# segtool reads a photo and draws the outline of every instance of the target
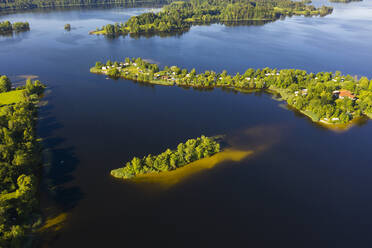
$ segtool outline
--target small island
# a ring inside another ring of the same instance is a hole
[[[308,73],[304,70],[292,69],[282,69],[282,70],[266,68],[256,70],[251,68],[246,70],[244,74],[237,73],[234,75],[230,75],[225,71],[218,73],[211,71],[206,71],[197,75],[195,68],[190,71],[186,69],[181,69],[176,66],[168,67],[167,66],[160,70],[157,64],[152,64],[140,58],[134,59],[126,58],[124,62],[113,62],[109,60],[104,64],[98,61],[95,66],[89,70],[93,73],[104,74],[113,78],[123,78],[131,80],[153,84],[171,86],[175,85],[184,87],[207,88],[224,87],[244,92],[255,90],[264,90],[267,92],[280,95],[281,99],[287,102],[290,107],[311,118],[312,121],[325,125],[330,128],[345,128],[356,120],[365,116],[372,118],[372,81],[365,77],[358,78],[350,75],[343,75],[339,72],[334,73],[330,72]]]
[[[40,139],[36,136],[37,103],[41,96],[45,86],[38,80],[32,82],[29,78],[24,86],[13,88],[10,79],[3,74],[0,78],[0,201],[1,205],[0,218],[1,231],[0,232],[0,247],[24,247],[29,243],[33,229],[41,220],[37,212],[39,208],[39,196],[38,189],[40,181],[42,160]]]
[[[71,29],[71,25],[69,24],[65,24],[64,28],[66,31],[70,31]]]
[[[164,7],[162,11],[155,13],[151,12],[131,17],[127,22],[123,23],[108,24],[100,29],[98,27],[95,31],[91,31],[90,34],[101,34],[111,36],[126,35],[130,34],[135,35],[164,34],[184,32],[190,29],[191,25],[200,25],[218,23],[227,25],[242,24],[250,24],[250,21],[263,21],[267,22],[274,21],[287,16],[299,15],[308,16],[324,16],[332,13],[333,8],[324,6],[317,8],[306,3],[308,2],[301,2],[286,0],[275,0],[261,1],[255,0],[246,2],[221,0],[223,1],[205,1],[193,1],[189,2],[179,1],[174,2]]]
[[[189,139],[184,143],[180,143],[175,150],[168,149],[164,152],[158,155],[148,155],[141,158],[135,157],[122,168],[112,170],[111,175],[117,178],[128,179],[141,175],[151,173],[157,173],[174,170],[196,161],[210,156],[220,152],[220,144],[216,141],[217,137],[208,137],[202,136],[195,139]]]
[[[0,22],[0,34],[11,34],[14,32],[21,32],[28,31],[30,30],[30,26],[28,22],[16,22],[12,24],[12,23],[8,21],[3,21],[5,22]]]

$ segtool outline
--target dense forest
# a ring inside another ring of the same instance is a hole
[[[168,0],[107,0],[0,0],[0,11],[10,11],[31,9],[44,8],[67,8],[71,7],[100,6],[121,6],[143,4],[164,4],[169,3]]]
[[[0,22],[0,34],[8,34],[13,32],[19,32],[26,31],[30,30],[30,27],[28,22],[16,22],[12,24],[12,23],[8,21],[3,21],[5,22]]]
[[[350,75],[343,75],[339,72],[334,73],[330,72],[308,73],[304,70],[292,69],[282,69],[282,70],[266,68],[260,69],[248,69],[242,74],[229,75],[226,71],[219,73],[212,71],[206,71],[197,75],[195,68],[190,71],[175,66],[169,67],[165,66],[161,71],[157,64],[152,64],[139,58],[135,59],[126,58],[123,63],[108,61],[104,64],[97,62],[95,67],[91,68],[91,72],[96,73],[102,73],[115,78],[122,77],[128,79],[155,84],[166,85],[176,85],[186,87],[205,88],[224,87],[231,88],[242,91],[251,90],[264,90],[279,93],[283,99],[291,106],[312,118],[313,121],[319,121],[331,124],[336,124],[347,123],[352,120],[360,117],[366,115],[372,118],[372,81],[365,77],[358,78]]]
[[[0,169],[0,247],[23,247],[33,227],[40,221],[40,217],[36,214],[38,207],[38,203],[37,192],[39,180],[41,161],[41,148],[35,132],[37,109],[36,104],[45,87],[39,81],[31,82],[31,80],[27,80],[26,85],[17,89],[12,90],[11,82],[7,76],[0,76]],[[2,104],[4,100],[11,101],[11,104]]]
[[[141,158],[135,157],[123,167],[111,171],[111,175],[118,178],[128,179],[143,174],[151,173],[156,172],[154,173],[173,170],[186,165],[192,162],[212,155],[220,151],[220,144],[213,138],[202,136],[195,139],[189,139],[184,143],[180,143],[175,150],[168,149],[164,152],[158,155],[148,155]]]
[[[174,2],[166,6],[158,13],[151,12],[131,17],[126,23],[121,23],[109,24],[90,33],[95,34],[103,34],[113,36],[119,35],[136,34],[166,33],[183,31],[187,30],[193,25],[201,24],[222,23],[227,24],[243,22],[251,20],[258,20],[273,21],[286,16],[298,15],[311,16],[324,16],[333,12],[333,8],[324,6],[317,8],[302,2],[298,2],[287,0],[257,0],[251,1],[223,0],[219,1],[215,0],[193,0],[189,2]]]

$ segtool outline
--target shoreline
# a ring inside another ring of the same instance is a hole
[[[174,170],[155,173],[155,172],[139,175],[133,178],[127,179],[113,177],[119,180],[130,181],[128,182],[138,183],[142,182],[147,183],[158,183],[168,187],[183,181],[191,176],[213,168],[218,165],[225,162],[238,162],[254,154],[254,151],[248,150],[242,150],[231,148],[227,148],[209,157],[203,158],[192,162],[184,166],[178,168]]]
[[[110,174],[114,177],[125,180],[135,178],[139,176],[154,173],[155,174],[177,170],[197,161],[210,157],[221,152],[221,144],[218,140],[222,138],[222,136],[207,137],[203,135],[202,136],[194,139],[189,139],[183,143],[179,143],[175,149],[168,148],[163,152],[156,155],[149,154],[141,158],[135,156],[122,167],[111,170]]]
[[[155,13],[153,11],[133,16],[124,23],[107,24],[101,28],[97,27],[96,30],[90,31],[89,34],[104,35],[110,36],[143,35],[170,35],[179,32],[185,32],[190,30],[192,26],[219,24],[227,26],[238,25],[251,25],[255,22],[265,23],[274,22],[283,18],[295,16],[312,17],[323,17],[333,12],[333,7],[326,6],[316,7],[307,3],[289,1],[290,4],[283,4],[279,3],[275,4],[265,2],[257,5],[257,2],[247,3],[239,2],[215,2],[204,5],[200,4],[192,4],[188,2],[180,1],[171,2],[163,7],[159,12]],[[241,9],[241,13],[238,14],[231,10],[232,7]],[[178,16],[171,20],[167,20],[167,16]]]
[[[2,100],[0,108],[5,107],[6,111],[0,114],[4,121],[15,124],[8,126],[2,122],[0,127],[8,131],[10,137],[17,135],[15,140],[4,140],[1,152],[3,156],[2,164],[7,170],[7,174],[2,176],[3,181],[1,186],[4,190],[0,193],[0,199],[4,205],[9,207],[4,208],[1,217],[7,221],[2,224],[2,231],[0,239],[1,244],[7,247],[13,243],[12,239],[19,239],[18,244],[25,246],[31,244],[35,239],[37,233],[37,229],[43,222],[40,205],[41,193],[41,182],[43,178],[42,165],[43,167],[42,154],[42,146],[41,139],[37,135],[37,129],[39,113],[39,105],[42,98],[45,87],[40,81],[27,81],[25,85],[15,88],[9,79],[5,76],[8,83],[8,89],[0,94],[0,100]],[[17,159],[17,152],[28,153],[22,160]],[[16,179],[16,184],[10,185],[7,182],[11,176]],[[19,212],[15,214],[10,211],[17,207]],[[10,142],[12,142],[13,150],[6,149],[5,147],[10,147]],[[14,233],[14,227],[18,227],[18,231]],[[4,154],[10,154],[5,158]],[[23,135],[17,134],[21,131]],[[11,220],[8,216],[12,216]]]
[[[243,19],[234,21],[230,21],[226,20],[206,22],[196,21],[185,21],[186,24],[187,22],[190,26],[180,29],[164,32],[159,31],[141,32],[123,32],[112,34],[107,34],[107,33],[104,29],[94,30],[88,32],[89,35],[120,36],[135,35],[133,36],[160,35],[169,35],[186,32],[190,30],[193,26],[206,26],[210,25],[217,24],[228,26],[231,26],[228,24],[243,24],[246,22],[261,22],[264,24],[277,21],[278,19],[274,18],[270,19],[267,18],[263,19],[253,18],[251,19]],[[293,16],[298,16],[309,17],[309,16],[304,15],[306,14],[293,14]],[[319,17],[321,15],[311,15],[310,17]],[[246,26],[249,26],[253,24],[251,24],[246,24]]]
[[[277,95],[281,96],[277,100],[286,102],[288,109],[296,111],[307,117],[314,123],[318,125],[328,129],[332,131],[339,132],[347,131],[354,126],[361,120],[366,118],[370,119],[372,116],[372,114],[368,115],[364,115],[364,114],[360,117],[355,118],[346,123],[332,123],[321,119],[317,120],[314,113],[307,111],[300,110],[289,104],[286,100],[286,95],[285,90],[281,89],[271,86],[269,88],[259,89],[253,89],[241,88],[230,86],[208,86],[210,87],[202,86],[193,86],[185,84],[179,83],[175,80],[172,82],[161,80],[139,80],[135,77],[127,76],[120,74],[119,78],[152,85],[173,86],[184,87],[198,89],[209,89],[209,90],[217,88],[235,90],[242,93],[261,92],[265,92],[271,95]],[[93,67],[90,68],[90,72],[96,74],[104,75],[108,76],[107,71],[102,71],[104,70]]]

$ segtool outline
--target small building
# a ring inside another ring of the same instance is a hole
[[[299,91],[295,91],[294,93],[297,97],[301,92],[301,95],[307,95],[308,91],[307,89],[303,89]]]
[[[337,91],[334,91],[334,94],[339,96],[337,97],[340,99],[350,98],[348,99],[354,100],[356,99],[355,95],[351,94],[353,93],[347,90],[339,90],[337,94]]]
[[[104,70],[108,69],[105,67],[100,68],[103,70]]]

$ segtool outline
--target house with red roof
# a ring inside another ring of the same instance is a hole
[[[339,99],[350,98],[348,99],[354,100],[356,99],[355,95],[351,94],[353,93],[347,90],[342,90],[342,89],[338,91],[334,91],[333,94],[337,96],[338,96]]]

